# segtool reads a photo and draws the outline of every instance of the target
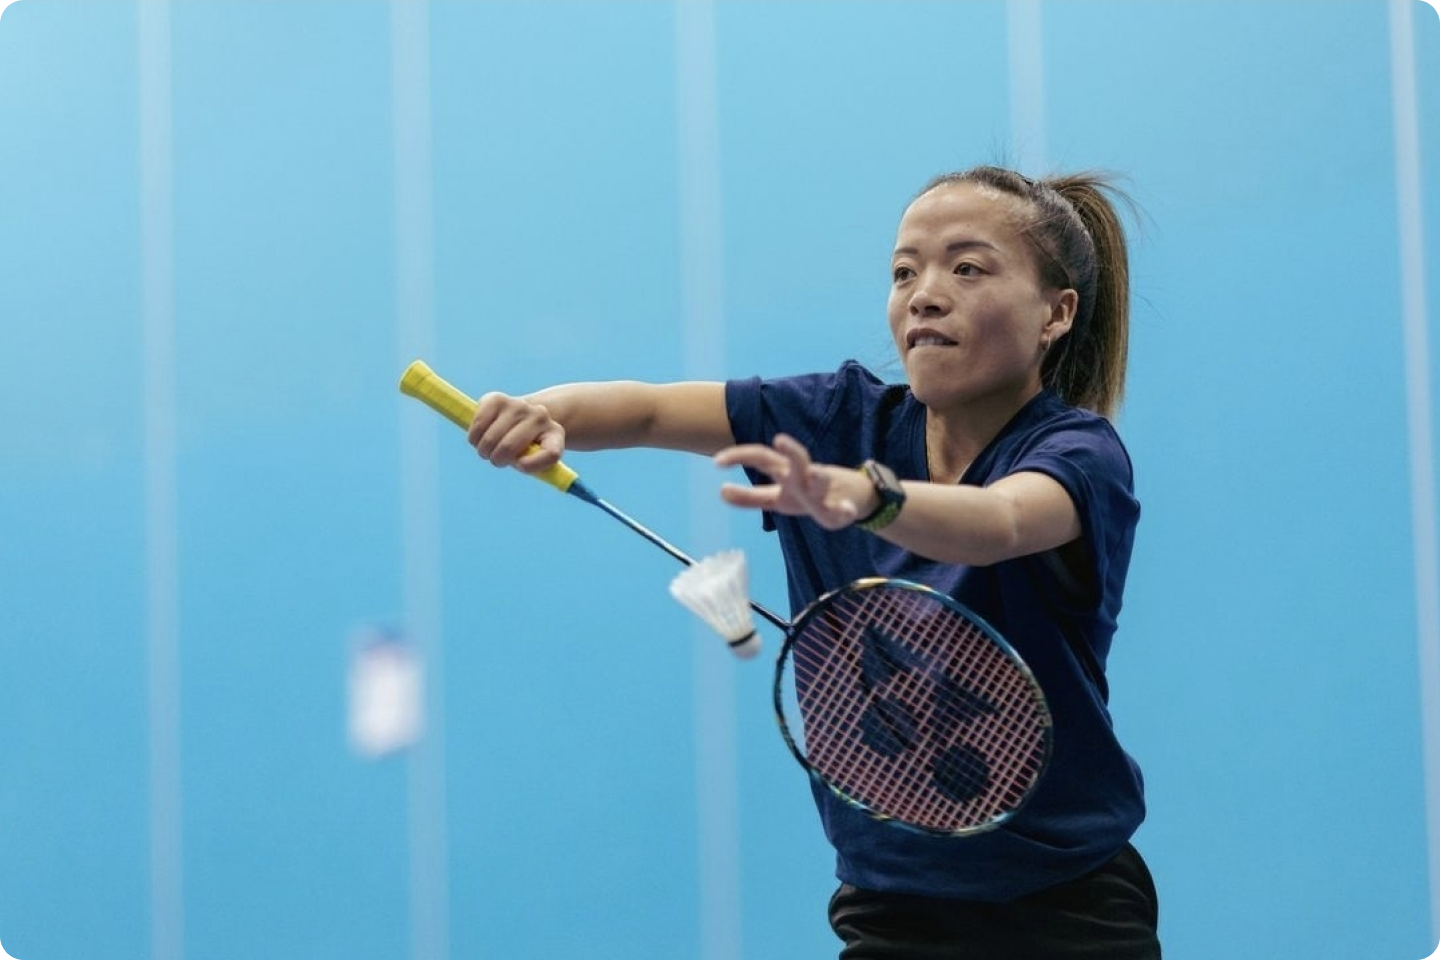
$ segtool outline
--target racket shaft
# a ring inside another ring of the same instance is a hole
[[[598,497],[577,495],[603,511],[686,566],[693,566],[695,562],[692,558],[657,534],[620,510],[612,504]]]
[[[400,383],[401,392],[421,401],[463,429],[468,429],[476,413],[476,401],[442,378],[422,361],[416,360],[404,371]],[[695,561],[681,550],[613,505],[599,497],[580,481],[577,473],[561,462],[533,476],[566,493],[597,507],[686,566],[693,566]],[[787,621],[752,600],[748,604],[758,614],[783,631],[790,626]]]

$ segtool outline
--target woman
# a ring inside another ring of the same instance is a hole
[[[761,510],[767,527],[779,533],[794,609],[857,578],[879,574],[926,583],[976,611],[1013,644],[1045,689],[1055,720],[1055,751],[1043,780],[1020,814],[996,831],[965,839],[933,838],[878,823],[818,788],[814,794],[842,882],[830,905],[831,925],[844,943],[841,960],[928,958],[1152,960],[1159,957],[1156,895],[1147,868],[1128,841],[1144,816],[1142,779],[1110,727],[1104,667],[1119,612],[1138,513],[1128,455],[1108,421],[1123,392],[1128,326],[1128,271],[1124,233],[1102,178],[1086,175],[1034,181],[1000,168],[981,167],[935,179],[908,205],[897,231],[887,318],[909,385],[886,385],[853,361],[828,374],[723,383],[571,384],[524,397],[483,396],[469,438],[490,463],[535,472],[555,462],[564,450],[650,446],[712,454],[719,465],[744,467],[754,486],[724,485],[721,496],[733,506]]]

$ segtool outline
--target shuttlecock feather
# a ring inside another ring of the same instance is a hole
[[[755,656],[761,648],[761,640],[755,628],[748,596],[748,576],[745,556],[741,550],[729,550],[703,559],[678,574],[670,583],[670,592],[678,601],[700,617],[725,639],[738,657],[747,658]]]

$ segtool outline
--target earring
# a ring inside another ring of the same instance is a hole
[[[1041,350],[1042,354],[1047,352],[1050,345],[1050,339],[1046,337],[1042,339],[1041,344]]]

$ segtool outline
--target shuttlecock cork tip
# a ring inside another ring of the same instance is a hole
[[[761,650],[763,645],[758,632],[752,630],[748,636],[740,639],[728,641],[732,653],[740,659],[750,659],[756,656]]]

